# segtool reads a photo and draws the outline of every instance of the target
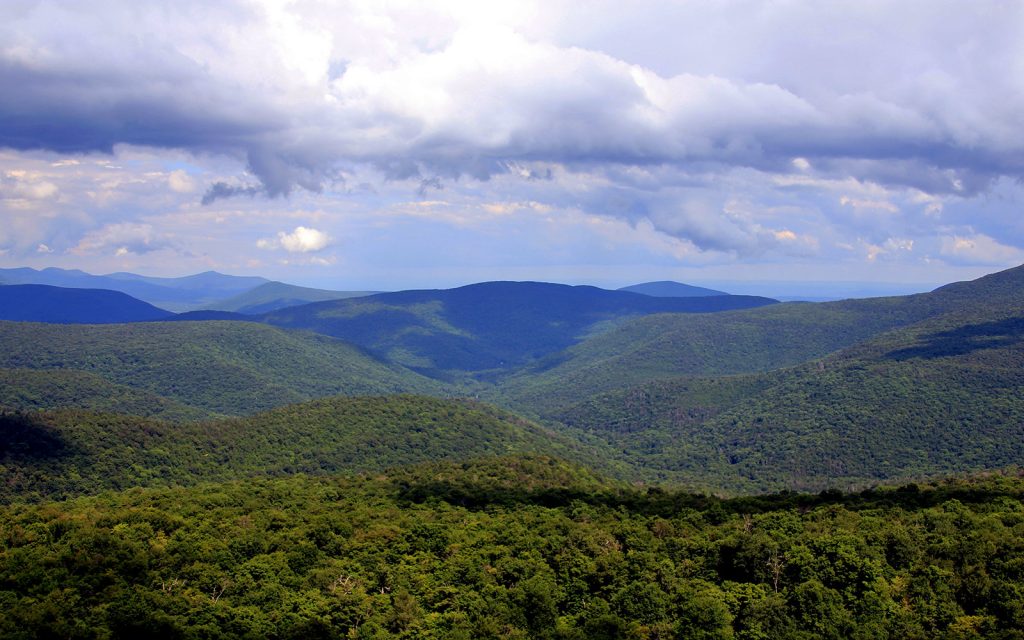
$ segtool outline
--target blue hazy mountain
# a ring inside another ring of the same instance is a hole
[[[66,288],[44,285],[0,285],[0,319],[14,321],[83,324],[120,323],[159,320],[171,317],[171,313],[118,291],[98,289]]]
[[[176,312],[192,310],[255,288],[270,281],[260,277],[231,276],[211,271],[179,278],[160,278],[120,272],[106,275],[93,275],[79,270],[15,268],[11,269],[0,269],[0,282],[7,284],[36,284],[70,288],[104,289],[122,292],[161,308]]]
[[[594,287],[532,282],[487,282],[452,289],[404,291],[316,303],[283,309],[256,317],[276,326],[308,330],[350,341],[388,360],[430,375],[446,376],[448,372],[503,371],[574,344],[587,335],[627,318],[656,313],[703,313],[750,308],[776,303],[774,299],[749,296],[716,296],[681,298],[661,298],[623,291],[612,291]]]
[[[371,295],[379,292],[363,291],[336,291],[296,286],[276,281],[270,281],[244,292],[209,305],[205,308],[211,310],[233,312],[252,315],[265,313],[288,307],[323,301]]]
[[[632,285],[618,289],[620,291],[626,291],[656,297],[701,297],[730,295],[726,292],[672,281],[656,281]]]

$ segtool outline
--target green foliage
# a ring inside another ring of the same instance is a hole
[[[1024,315],[1024,267],[1017,267],[970,282],[952,284],[927,294],[821,303],[792,303],[711,314],[659,314],[631,319],[606,332],[599,333],[559,353],[555,353],[509,377],[486,396],[493,401],[533,413],[552,414],[597,394],[687,375],[730,375],[772,371],[817,359],[890,330],[945,316],[961,320]]]
[[[0,507],[0,637],[313,638],[736,638],[1019,638],[1024,600],[1024,480],[1015,473],[957,480],[934,485],[817,496],[779,495],[725,501],[686,494],[640,491],[602,481],[584,470],[550,458],[502,458],[468,463],[435,463],[367,477],[294,477],[109,493],[68,502]],[[915,553],[892,555],[893,540],[903,540]],[[432,493],[441,477],[452,491]],[[480,499],[461,505],[459,495]],[[575,491],[555,497],[567,485]]]
[[[270,312],[259,319],[277,326],[306,329],[352,342],[388,361],[395,362],[435,378],[447,380],[479,379],[493,381],[514,370],[578,342],[596,329],[634,316],[662,312],[703,313],[773,304],[774,300],[750,296],[721,296],[686,298],[656,298],[627,292],[603,290],[593,287],[531,282],[489,282],[446,290],[405,291],[312,304]]]
[[[438,383],[399,367],[383,364],[348,344],[327,337],[282,330],[255,323],[212,321],[82,326],[0,322],[0,369],[34,370],[42,372],[20,379],[18,373],[0,373],[10,384],[0,394],[0,406],[15,409],[74,407],[117,411],[185,420],[200,415],[243,415],[309,399],[340,394],[351,395],[411,392],[441,393]],[[139,408],[143,400],[153,399],[151,406]]]
[[[758,375],[680,378],[602,394],[550,415],[580,437],[601,442],[624,461],[659,478],[710,489],[738,491],[817,490],[832,486],[863,486],[874,482],[1000,467],[1019,462],[1024,454],[1024,321],[1013,307],[981,308],[947,314],[883,334],[821,360],[788,369]]]
[[[402,464],[512,453],[546,453],[593,461],[564,439],[516,416],[477,403],[410,396],[336,397],[283,407],[249,417],[180,424],[122,415],[69,410],[23,414],[0,414],[0,467],[5,481],[0,488],[0,500],[63,497],[136,486],[163,486],[266,475],[375,471]]]

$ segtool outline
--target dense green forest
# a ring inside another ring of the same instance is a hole
[[[784,495],[726,500],[655,490],[639,491],[604,481],[581,469],[550,458],[504,459],[418,466],[370,476],[237,481],[189,488],[141,489],[82,498],[67,503],[0,506],[0,635],[7,638],[560,638],[909,639],[1024,638],[1024,481],[1017,472],[853,494]]]
[[[609,466],[594,455],[563,437],[509,413],[479,403],[410,396],[348,398],[337,397],[282,407],[248,417],[179,424],[125,415],[72,410],[0,414],[0,502],[62,498],[136,486],[192,485],[204,481],[302,473],[313,474],[383,470],[393,466],[437,460],[455,460],[484,455],[525,454],[553,454],[600,466]]]
[[[550,419],[623,452],[623,460],[638,467],[660,471],[662,479],[693,483],[702,479],[710,486],[742,491],[863,486],[872,482],[1005,466],[1024,459],[1024,323],[1016,306],[969,307],[886,332],[820,360],[767,373],[732,376],[689,376],[645,384],[595,395],[547,414]]]
[[[38,375],[27,381],[26,389],[10,390],[0,393],[3,406],[13,409],[78,407],[92,409],[117,409],[121,387],[133,389],[131,395],[161,396],[162,400],[146,410],[127,413],[175,418],[203,415],[244,415],[295,402],[338,394],[355,395],[415,392],[441,394],[441,384],[395,365],[382,363],[357,348],[333,338],[245,322],[211,321],[203,322],[142,323],[90,326],[0,322],[0,369],[29,369],[56,373],[53,379],[54,398],[42,393]],[[70,371],[92,374],[120,391],[104,403],[96,397],[97,378],[67,376]],[[194,409],[183,412],[182,405]]]
[[[800,365],[888,332],[943,316],[954,325],[1024,314],[1024,267],[1018,267],[968,282],[948,285],[929,293],[907,296],[847,300],[823,303],[790,303],[712,314],[655,314],[629,320],[511,373],[487,396],[526,411],[551,412],[597,394],[684,375],[725,375],[764,372]]]

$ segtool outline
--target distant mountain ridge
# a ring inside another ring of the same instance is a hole
[[[0,320],[28,322],[46,322],[62,324],[94,324],[139,322],[168,319],[173,314],[121,292],[101,289],[68,288],[35,284],[15,285],[0,285]]]
[[[302,287],[275,281],[270,281],[235,296],[208,305],[205,310],[225,311],[251,315],[257,315],[283,308],[316,302],[372,295],[380,292],[366,291],[336,291]]]
[[[92,275],[79,270],[66,270],[53,267],[39,270],[28,268],[0,269],[0,279],[7,284],[38,284],[69,288],[105,289],[124,293],[163,309],[175,312],[187,311],[252,289],[270,281],[264,278],[225,275],[213,271],[177,278],[152,277],[120,272],[106,275]]]
[[[654,314],[628,320],[610,330],[588,338],[560,352],[553,353],[506,379],[498,393],[503,402],[541,412],[602,392],[685,375],[727,375],[762,372],[792,366],[824,356],[886,332],[945,314],[966,314],[991,309],[1018,308],[1024,295],[1024,265],[992,274],[972,281],[948,284],[927,293],[877,298],[863,298],[821,303],[787,303],[714,315]]]
[[[573,344],[589,333],[628,317],[656,313],[706,313],[776,304],[774,299],[746,296],[716,296],[681,298],[659,298],[623,291],[611,291],[593,287],[534,282],[485,282],[452,289],[402,291],[293,307],[258,316],[259,320],[281,327],[304,329],[350,341],[386,359],[429,375],[443,378],[450,372],[470,372],[505,371]]]
[[[618,291],[626,291],[656,297],[698,297],[731,295],[727,292],[671,281],[655,281],[618,288]]]

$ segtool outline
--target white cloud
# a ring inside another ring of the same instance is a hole
[[[115,223],[87,233],[70,252],[81,255],[112,254],[119,257],[131,254],[141,255],[167,248],[172,248],[172,243],[149,224],[139,223]]]
[[[36,252],[42,254],[46,254],[53,253],[53,249],[46,245],[41,243],[36,247]]]
[[[1003,244],[984,234],[975,234],[967,236],[954,235],[942,237],[940,253],[945,258],[957,263],[984,265],[1005,266],[1015,265],[1024,262],[1024,250],[1019,248]]]
[[[179,193],[190,193],[194,191],[196,186],[194,180],[183,170],[179,169],[172,172],[168,175],[168,185],[172,191]]]
[[[320,230],[299,226],[290,233],[278,232],[277,237],[272,239],[261,239],[257,241],[257,247],[261,249],[282,249],[291,253],[307,253],[320,251],[328,247],[332,241],[331,237]]]

